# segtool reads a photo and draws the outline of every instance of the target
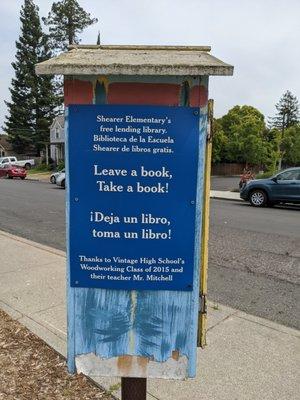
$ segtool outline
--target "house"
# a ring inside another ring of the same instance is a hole
[[[55,163],[57,164],[60,162],[64,161],[65,157],[65,144],[64,121],[64,117],[65,116],[61,115],[55,118],[50,128],[50,156]]]
[[[0,157],[3,157],[15,155],[11,144],[8,140],[8,135],[2,134],[0,134]]]

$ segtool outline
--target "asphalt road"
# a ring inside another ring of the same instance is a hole
[[[34,181],[23,181],[15,179],[13,180],[0,179],[0,230],[12,233],[28,239],[60,249],[65,250],[65,190],[51,184]]]
[[[209,258],[208,287],[209,298],[237,309],[300,329],[300,208],[295,207],[265,208],[259,209],[251,207],[247,203],[222,200],[212,200],[211,205]]]
[[[211,216],[209,258],[209,274],[208,287],[209,299],[280,323],[300,329],[300,292],[299,288],[300,278],[300,208],[290,207],[254,209],[245,203],[219,200],[211,200]],[[1,179],[0,184],[0,229],[38,242],[64,250],[65,246],[65,210],[64,203],[65,191],[53,185],[45,183]]]

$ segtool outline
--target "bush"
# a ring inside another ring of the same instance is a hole
[[[47,172],[52,170],[52,166],[51,165],[47,165],[44,163],[43,163],[39,165],[33,168],[32,167],[32,172]]]
[[[59,171],[65,168],[65,164],[64,161],[60,161],[62,162],[59,162],[56,168],[57,171]]]
[[[255,176],[255,179],[264,179],[272,177],[274,174],[274,172],[270,171],[265,171],[267,172],[260,173]]]

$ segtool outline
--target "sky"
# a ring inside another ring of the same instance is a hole
[[[98,18],[99,22],[85,30],[81,36],[83,44],[95,44],[100,29],[102,44],[140,44],[163,45],[210,45],[212,49],[211,54],[234,66],[234,77],[210,77],[210,98],[215,99],[215,116],[220,117],[235,105],[251,105],[257,108],[267,117],[275,113],[275,104],[286,90],[289,90],[300,99],[300,22],[300,0],[127,0],[79,0],[79,4],[94,17]],[[9,87],[14,73],[11,64],[15,55],[15,42],[20,35],[19,14],[23,0],[0,0],[0,33],[2,39],[0,45],[0,128],[7,112],[4,100],[10,100]],[[46,16],[51,7],[52,0],[35,0],[40,9],[40,16]]]

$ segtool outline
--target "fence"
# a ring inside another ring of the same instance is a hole
[[[222,163],[218,164],[213,164],[212,167],[212,175],[220,175],[229,176],[240,175],[245,167],[246,164],[230,163]]]
[[[231,176],[239,175],[243,173],[244,168],[246,167],[246,163],[222,163],[218,164],[213,164],[212,167],[212,175]],[[249,167],[253,172],[257,173],[264,168],[260,167],[262,166],[248,165],[248,169]]]
[[[15,153],[11,155],[14,156],[19,160],[25,160],[34,159],[35,163],[35,165],[37,165],[41,164],[42,160],[42,157],[38,157],[30,155],[22,154],[18,154]]]

